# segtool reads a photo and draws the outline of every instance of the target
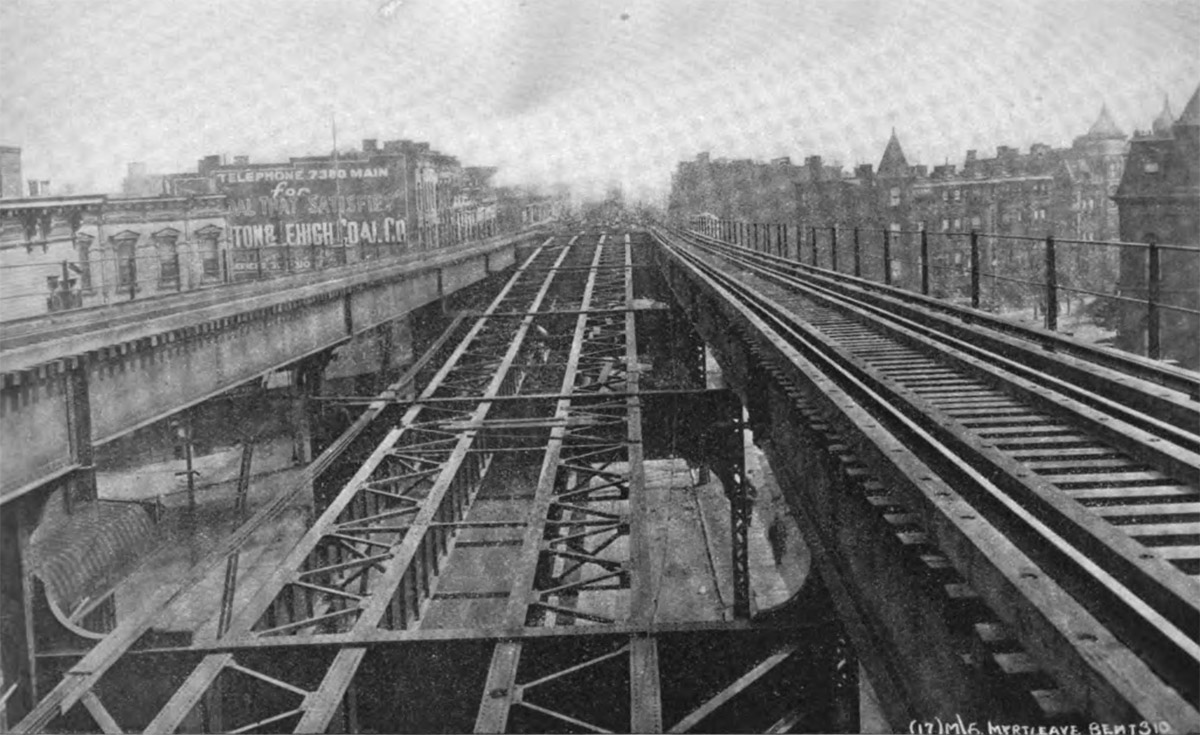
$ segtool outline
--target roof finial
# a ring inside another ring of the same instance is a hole
[[[1110,114],[1105,101],[1098,117],[1089,130],[1087,136],[1091,138],[1116,138],[1125,139],[1125,134],[1117,127]]]
[[[1163,107],[1159,114],[1154,120],[1152,124],[1152,132],[1156,135],[1169,135],[1175,120],[1175,117],[1170,107],[1169,95],[1164,94]]]

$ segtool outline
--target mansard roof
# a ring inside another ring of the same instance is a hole
[[[888,142],[877,170],[880,177],[892,177],[907,176],[909,172],[909,167],[894,128]]]
[[[1190,99],[1176,123],[1178,125],[1196,126],[1200,125],[1200,88],[1199,86]]]

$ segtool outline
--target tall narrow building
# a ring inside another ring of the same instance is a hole
[[[1119,207],[1121,240],[1141,243],[1154,242],[1166,245],[1200,245],[1200,87],[1168,131],[1156,119],[1153,133],[1133,138],[1119,188],[1113,198]],[[1160,253],[1159,291],[1162,304],[1194,310],[1200,309],[1200,259],[1194,254],[1163,249]],[[1174,360],[1187,367],[1200,367],[1200,321],[1193,315],[1167,308],[1159,310],[1158,352],[1162,358]],[[1117,339],[1118,347],[1144,354],[1152,349],[1147,307],[1123,302]],[[1122,252],[1119,288],[1121,295],[1140,300],[1148,297],[1150,281],[1149,260],[1147,250],[1128,248]]]

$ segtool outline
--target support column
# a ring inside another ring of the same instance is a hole
[[[748,548],[748,536],[752,519],[753,499],[753,490],[746,478],[741,424],[738,420],[736,430],[739,447],[734,465],[734,480],[729,490],[731,529],[731,547],[733,586],[733,614],[736,619],[749,619],[751,615]]]
[[[81,468],[70,476],[63,491],[68,511],[77,503],[90,501],[96,499],[96,486],[90,414],[90,404],[86,363],[79,361],[62,375],[72,460]]]
[[[310,416],[311,410],[311,397],[319,392],[324,371],[332,356],[332,352],[324,352],[301,361],[296,367],[293,389],[292,412],[292,419],[294,442],[294,459],[298,464],[306,465],[313,460],[312,428]]]
[[[35,658],[33,652],[32,588],[27,573],[25,556],[29,545],[29,539],[48,493],[30,493],[5,505],[0,511],[0,697],[8,696],[4,708],[0,713],[0,731],[7,731],[9,726],[21,720],[32,708],[37,699]]]

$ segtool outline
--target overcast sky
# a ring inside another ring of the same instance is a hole
[[[600,185],[619,180],[633,190],[664,186],[676,161],[707,149],[715,156],[767,158],[819,154],[847,165],[877,161],[893,125],[912,163],[959,162],[968,147],[987,155],[998,145],[1065,144],[1088,127],[1105,101],[1122,129],[1147,128],[1167,93],[1177,114],[1200,82],[1200,1],[1184,0],[396,0],[385,18],[378,0],[2,0],[0,15],[0,143],[23,147],[26,175],[95,190],[115,190],[129,161],[144,161],[157,172],[193,170],[196,159],[208,153],[247,154],[259,162],[329,150],[331,113],[336,115],[340,147],[357,146],[363,137],[422,139],[469,164],[499,165],[506,179]]]

